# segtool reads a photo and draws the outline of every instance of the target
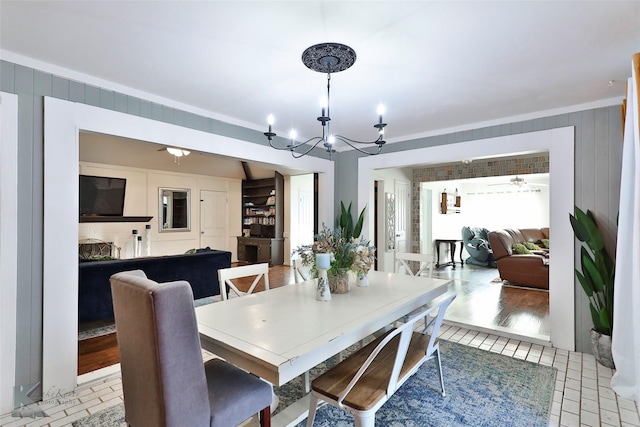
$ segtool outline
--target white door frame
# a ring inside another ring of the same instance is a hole
[[[394,186],[395,202],[396,206],[395,210],[396,218],[395,222],[396,226],[396,252],[412,252],[412,248],[413,244],[412,239],[412,232],[411,213],[412,209],[411,202],[411,183],[409,182],[394,179]],[[409,198],[404,200],[403,201],[401,187],[405,187],[406,191],[405,196]],[[404,237],[404,246],[401,248],[398,242],[400,241],[399,237]],[[401,226],[403,229],[404,236],[401,236],[398,232]]]
[[[471,158],[489,158],[517,154],[548,151],[550,159],[550,231],[554,244],[549,274],[549,304],[551,331],[551,344],[555,347],[571,351],[575,350],[574,238],[568,215],[574,211],[574,158],[575,128],[570,126],[547,130],[423,148],[358,158],[358,205],[359,209],[373,202],[373,171],[377,169],[390,168],[401,168],[419,165],[456,162]],[[368,215],[363,229],[367,236],[371,235],[372,221]]]
[[[78,209],[79,131],[94,132],[141,140],[184,149],[285,166],[292,162],[290,153],[265,146],[101,108],[44,96],[44,202],[43,281],[43,390],[71,391],[77,386],[78,276],[77,257],[78,227],[77,216]],[[319,173],[319,220],[331,223],[334,212],[334,165],[332,161],[310,156],[294,160],[300,169]]]
[[[0,314],[0,414],[8,413],[14,409],[14,397],[15,377],[17,326],[16,322],[17,304],[17,201],[17,158],[18,136],[18,96],[0,91],[0,248],[0,302],[2,306]]]

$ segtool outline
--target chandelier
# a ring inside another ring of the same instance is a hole
[[[268,132],[264,133],[268,140],[271,147],[280,150],[289,150],[294,158],[298,158],[307,154],[321,143],[329,154],[329,159],[332,160],[332,156],[335,152],[334,145],[335,141],[340,141],[362,153],[370,155],[379,154],[385,142],[384,137],[384,128],[388,125],[383,122],[384,107],[381,103],[378,107],[378,122],[372,126],[378,130],[378,138],[372,141],[359,141],[340,135],[331,134],[330,97],[330,89],[331,73],[343,71],[351,67],[356,59],[356,52],[351,48],[343,44],[335,43],[321,43],[307,48],[302,55],[302,62],[311,70],[327,74],[327,96],[321,100],[321,114],[316,120],[320,122],[322,129],[322,134],[304,141],[296,141],[297,134],[295,130],[290,131],[288,144],[283,146],[274,144],[273,139],[277,134],[271,130],[274,123],[274,115],[268,115]],[[363,145],[369,145],[369,148],[359,148]]]

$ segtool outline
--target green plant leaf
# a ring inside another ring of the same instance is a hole
[[[603,286],[605,282],[604,278],[601,272],[597,267],[595,263],[589,254],[583,246],[581,251],[582,257],[581,255],[583,274],[588,277],[592,283],[593,287],[596,292],[603,292]]]
[[[590,210],[587,210],[586,214],[582,211],[576,207],[576,216],[578,219],[587,230],[589,237],[586,241],[590,248],[595,251],[600,250],[604,247],[604,240],[602,235],[595,221],[593,214]]]
[[[604,329],[608,331],[609,332],[602,332],[608,334],[606,335],[611,335],[611,325],[609,313],[606,306],[600,310],[599,315],[599,320],[600,324]]]
[[[607,334],[607,329],[601,324],[600,319],[600,315],[601,311],[596,310],[596,308],[592,305],[590,305],[590,309],[591,313],[592,321],[594,325],[594,330],[601,333],[606,334]]]
[[[361,236],[362,227],[363,227],[364,216],[366,208],[366,205],[361,212],[355,225],[353,231],[352,237],[353,237],[357,238]]]
[[[584,291],[588,298],[592,298],[594,291],[593,285],[589,279],[583,275],[580,271],[576,269],[575,272],[576,276],[581,284]]]
[[[589,234],[587,230],[579,220],[573,215],[569,214],[570,220],[571,225],[574,231],[576,238],[582,242],[584,242],[589,238]]]

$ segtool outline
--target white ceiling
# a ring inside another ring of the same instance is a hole
[[[35,59],[57,67],[58,74],[94,76],[103,87],[152,94],[170,104],[265,132],[267,114],[276,115],[275,130],[283,136],[293,126],[303,138],[320,134],[318,101],[325,91],[326,76],[307,69],[300,60],[304,48],[325,41],[345,43],[356,50],[356,65],[332,76],[332,131],[358,139],[374,139],[375,106],[382,101],[386,104],[387,139],[391,142],[448,129],[534,116],[550,110],[565,111],[578,104],[613,105],[624,96],[626,78],[630,75],[631,55],[640,49],[640,2],[636,1],[509,1],[441,1],[61,1],[0,1],[0,46],[3,58],[20,63]]]

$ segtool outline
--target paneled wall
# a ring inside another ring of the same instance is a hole
[[[42,328],[43,174],[43,151],[44,95],[99,107],[217,134],[229,136],[262,145],[266,144],[262,133],[175,108],[64,78],[5,61],[0,61],[0,90],[18,95],[19,104],[18,191],[18,264],[17,351],[16,384],[32,384],[42,378]],[[569,126],[576,128],[575,197],[578,205],[592,210],[608,229],[613,230],[618,208],[622,141],[620,111],[617,106],[608,107],[451,133],[396,143],[387,143],[385,152],[403,151],[432,146]],[[357,152],[344,152],[335,158],[335,206],[339,206],[339,200],[357,200]],[[577,349],[589,352],[588,331],[591,322],[586,299],[577,287],[576,315]],[[614,243],[611,237],[607,243]]]

